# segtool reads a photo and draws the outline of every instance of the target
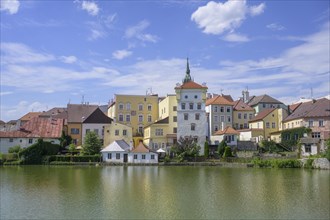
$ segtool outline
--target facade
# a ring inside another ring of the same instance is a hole
[[[233,128],[236,129],[248,129],[249,127],[249,120],[251,120],[254,116],[254,109],[245,103],[243,103],[245,102],[241,99],[234,102],[233,103]]]
[[[264,131],[263,129],[259,129],[253,128],[255,129],[249,128],[249,129],[245,129],[239,130],[237,131],[241,134],[239,134],[239,140],[242,141],[251,141],[255,143],[257,143],[263,140],[264,135]]]
[[[223,130],[228,126],[232,127],[233,123],[233,103],[227,99],[226,100],[225,96],[218,95],[206,100],[206,112],[208,116],[208,135],[209,137],[216,133],[216,132],[220,130],[220,131]]]
[[[131,146],[127,144],[124,140],[116,140],[109,145],[107,146],[103,149],[101,151],[103,162],[112,163],[127,163],[128,161],[128,154],[131,148]]]
[[[250,98],[248,99],[250,100],[246,103],[250,106],[255,109],[255,115],[256,115],[266,109],[275,108],[277,108],[288,109],[286,105],[272,97],[268,95],[264,94],[265,95],[256,96],[249,97],[250,96],[248,95],[244,95],[248,97]]]
[[[114,99],[110,104],[108,110],[108,116],[113,119],[117,122],[130,126],[133,130],[133,135],[134,137],[138,136],[143,137],[144,127],[158,119],[158,95],[122,95],[116,94]]]
[[[20,147],[24,148],[28,147],[37,142],[37,140],[41,138],[45,141],[51,142],[55,144],[59,144],[60,143],[59,139],[62,133],[64,120],[62,119],[55,119],[34,117],[23,125],[19,130],[13,131],[0,131],[0,151],[3,153],[8,153],[8,148],[19,145]]]
[[[200,154],[204,154],[204,144],[206,140],[207,132],[207,122],[205,108],[206,96],[207,88],[205,84],[201,85],[196,83],[191,79],[189,66],[188,59],[187,64],[186,75],[182,83],[182,85],[178,84],[175,88],[177,101],[178,105],[177,106],[177,140],[181,137],[187,137],[191,136],[195,138],[197,143],[201,148]]]
[[[237,143],[238,137],[240,133],[231,127],[229,126],[228,125],[225,129],[221,130],[220,130],[216,132],[210,137],[211,143],[211,144],[216,145],[218,145],[221,141],[225,140],[228,146],[237,146]]]
[[[128,162],[133,163],[149,163],[154,164],[158,163],[158,153],[152,151],[145,146],[142,141],[140,142],[139,143],[137,147],[136,147],[129,153],[128,158]]]
[[[117,122],[113,122],[110,124],[105,126],[104,129],[104,146],[106,146],[115,141],[120,140],[124,140],[125,142],[133,145],[133,139],[132,128],[126,125]]]

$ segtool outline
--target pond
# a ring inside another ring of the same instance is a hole
[[[21,167],[0,167],[1,199],[0,219],[145,219],[328,219],[330,215],[329,206],[330,202],[329,189],[330,172],[326,170],[280,169],[234,168],[210,167],[181,167],[133,166],[129,167],[121,166],[90,167],[78,166],[23,166]]]

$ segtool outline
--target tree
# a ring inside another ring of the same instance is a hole
[[[224,158],[232,157],[233,156],[232,153],[231,149],[228,145],[227,147],[226,145],[225,150],[223,155],[223,159]]]
[[[69,149],[68,149],[71,154],[74,154],[72,153],[76,150],[76,146],[75,145],[71,143],[69,146]]]
[[[72,137],[69,135],[65,135],[65,133],[63,130],[61,136],[59,139],[61,148],[63,148],[71,144],[72,142]]]
[[[219,143],[218,148],[218,153],[221,158],[222,156],[223,155],[225,151],[225,147],[227,147],[227,144],[225,140],[223,140]]]
[[[99,154],[102,146],[102,144],[98,136],[95,132],[88,132],[85,137],[84,139],[84,143],[82,149],[82,153],[86,155],[92,155]]]
[[[196,142],[192,136],[191,136],[187,138],[180,137],[176,144],[172,147],[172,151],[173,151],[177,154],[180,161],[182,161],[188,157],[194,157],[198,156],[200,149]]]
[[[8,149],[8,153],[18,153],[23,149],[19,146],[21,145],[18,145],[11,147]]]
[[[204,155],[207,159],[209,156],[209,145],[207,141],[205,141],[204,148]]]

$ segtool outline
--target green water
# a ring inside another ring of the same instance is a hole
[[[329,188],[330,172],[319,170],[287,169],[249,169],[210,167],[71,167],[24,166],[26,167],[0,167],[1,198],[0,202],[1,210],[0,219],[147,219],[307,219],[326,219],[330,218],[329,206],[330,202]]]

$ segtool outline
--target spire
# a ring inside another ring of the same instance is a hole
[[[191,81],[192,81],[190,74],[189,61],[188,57],[187,59],[187,63],[186,72],[185,78],[183,79],[183,83],[185,83]]]

